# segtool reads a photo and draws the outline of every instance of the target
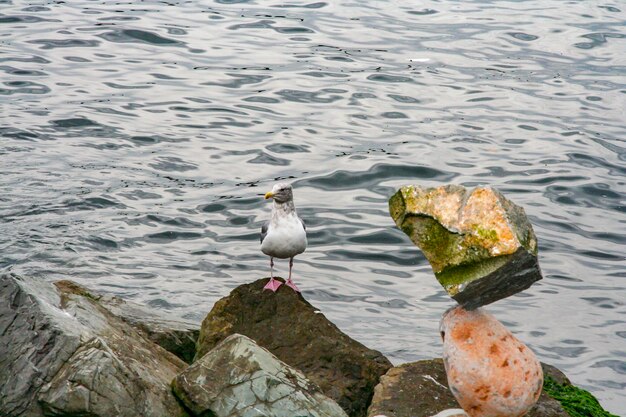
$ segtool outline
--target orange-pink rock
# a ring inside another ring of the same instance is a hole
[[[521,342],[492,315],[481,308],[469,311],[459,306],[444,313],[440,328],[444,346],[444,363],[450,388],[453,394],[463,409],[472,417],[522,417],[537,401],[542,391],[543,375],[541,365],[532,351]]]

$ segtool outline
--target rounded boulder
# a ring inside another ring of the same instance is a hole
[[[450,389],[460,405],[472,417],[514,417],[523,416],[537,401],[542,391],[543,375],[541,365],[532,351],[520,341],[501,323],[492,315],[483,309],[467,310],[459,306],[444,313],[441,323],[440,329],[444,347],[444,364]]]

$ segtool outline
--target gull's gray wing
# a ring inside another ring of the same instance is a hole
[[[304,221],[301,217],[298,217],[305,231],[306,231],[306,225]]]
[[[270,221],[267,221],[262,225],[260,238],[260,242],[262,243],[267,234],[270,223]]]

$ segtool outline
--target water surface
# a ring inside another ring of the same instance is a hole
[[[311,1],[46,1],[0,0],[0,263],[3,268],[49,280],[70,279],[200,322],[215,301],[239,285],[268,275],[269,263],[259,250],[258,232],[271,207],[261,196],[279,179],[294,182],[297,208],[308,224],[310,249],[296,259],[295,278],[305,295],[344,331],[398,363],[441,355],[438,318],[453,303],[439,287],[422,255],[394,225],[387,212],[387,200],[397,187],[411,182],[431,186],[447,183],[496,186],[527,211],[538,235],[544,280],[525,292],[488,308],[534,350],[542,360],[560,367],[576,383],[592,391],[612,413],[626,415],[626,185],[626,5],[617,1]],[[277,269],[284,275],[288,263],[280,262]]]

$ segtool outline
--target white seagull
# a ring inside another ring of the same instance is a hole
[[[262,226],[260,239],[262,252],[270,257],[270,279],[264,288],[276,292],[282,283],[273,277],[274,258],[285,259],[289,258],[289,276],[285,284],[297,292],[301,292],[291,279],[293,262],[295,256],[305,251],[307,246],[306,229],[303,221],[297,214],[293,199],[292,185],[280,183],[273,186],[272,191],[265,194],[265,199],[274,199],[270,220]]]

